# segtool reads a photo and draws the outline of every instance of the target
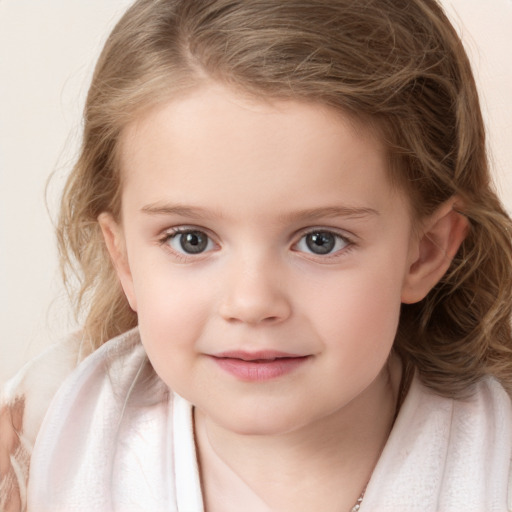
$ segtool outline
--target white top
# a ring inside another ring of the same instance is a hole
[[[104,345],[85,360],[58,391],[43,422],[32,454],[28,490],[28,511],[33,512],[101,512],[105,511],[202,512],[203,508],[193,431],[192,408],[188,402],[170,391],[154,373],[147,359],[135,329]]]
[[[192,408],[188,402],[169,390],[154,373],[146,358],[136,329],[109,342],[88,357],[71,375],[57,393],[44,420],[32,454],[28,492],[28,510],[32,512],[109,511],[202,512],[203,508],[193,431]],[[360,512],[504,512],[512,509],[507,503],[512,447],[512,411],[510,399],[499,383],[490,378],[481,380],[471,400],[454,400],[437,396],[426,388],[415,378],[368,486]]]

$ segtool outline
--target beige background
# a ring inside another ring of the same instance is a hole
[[[51,218],[45,206],[45,186],[50,173],[56,172],[47,192],[50,212],[54,217],[56,200],[65,175],[73,160],[80,137],[80,114],[95,59],[108,32],[130,1],[126,0],[0,0],[0,383],[12,375],[23,362],[75,327],[59,279]],[[445,5],[461,34],[473,60],[481,90],[498,188],[508,208],[512,210],[512,31],[512,0],[444,0]]]

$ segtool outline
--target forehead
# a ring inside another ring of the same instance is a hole
[[[313,207],[319,202],[347,203],[370,202],[374,204],[388,200],[396,192],[388,181],[386,148],[370,129],[335,110],[312,102],[285,100],[264,101],[243,96],[218,84],[196,90],[185,96],[156,107],[126,128],[122,138],[120,160],[124,186],[123,201],[128,200],[139,208],[163,200],[182,202],[208,202],[208,207],[223,209],[227,200],[245,210],[273,211],[294,202],[301,208]]]

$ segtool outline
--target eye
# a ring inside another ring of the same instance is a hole
[[[311,253],[317,255],[326,255],[338,252],[351,244],[346,238],[336,233],[325,230],[315,230],[303,235],[296,245],[297,250],[302,252]]]
[[[215,245],[205,232],[198,230],[185,229],[187,230],[176,230],[175,232],[167,234],[164,242],[168,244],[173,250],[179,253],[192,254],[190,255],[200,254],[204,252],[212,250]]]

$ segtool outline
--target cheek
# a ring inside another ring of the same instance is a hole
[[[325,343],[332,343],[337,347],[342,347],[345,351],[357,353],[358,357],[365,358],[382,357],[378,352],[390,350],[395,337],[400,313],[401,283],[401,275],[390,267],[385,272],[365,267],[360,269],[342,273],[330,282],[318,287],[308,302],[312,318],[315,318],[316,327]]]
[[[142,343],[156,371],[166,383],[172,387],[171,378],[179,377],[181,371],[193,360],[198,342],[211,313],[213,289],[203,275],[191,273],[189,269],[172,267],[166,262],[147,262],[141,261],[139,265],[133,267],[132,271],[138,307],[138,320]]]
[[[360,392],[376,379],[389,357],[397,331],[400,309],[399,293],[388,293],[389,289],[383,287],[380,294],[376,289],[379,283],[375,282],[368,285],[347,284],[343,293],[330,307],[318,312],[316,329],[323,343],[325,358],[325,374],[333,376],[334,381],[340,389],[349,386],[354,395]]]

